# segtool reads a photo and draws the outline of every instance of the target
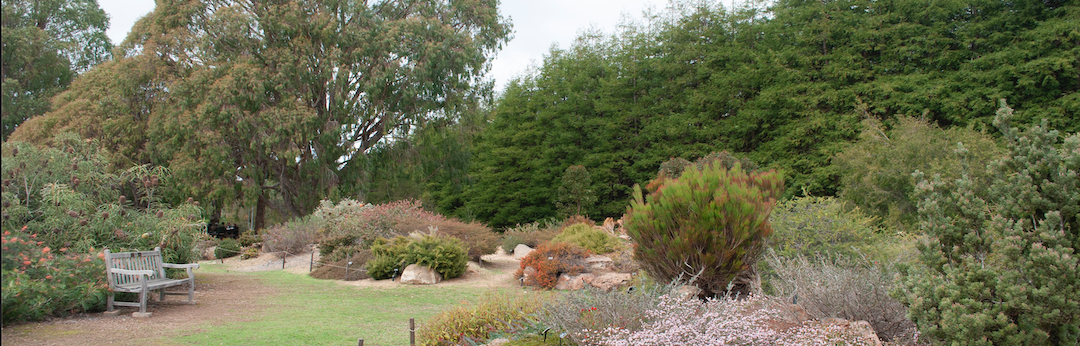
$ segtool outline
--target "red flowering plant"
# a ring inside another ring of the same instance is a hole
[[[516,273],[516,277],[522,278],[525,285],[535,286],[547,289],[555,288],[560,274],[576,275],[585,270],[584,259],[591,255],[589,251],[571,243],[552,242],[540,245],[521,261],[520,267]],[[535,270],[526,270],[530,268]]]
[[[44,241],[38,240],[38,235],[30,232],[26,226],[16,231],[4,231],[2,237],[2,288],[3,324],[7,325],[13,322],[40,320],[48,316],[71,314],[103,308],[107,286],[105,281],[103,261],[97,255],[82,253],[76,253],[67,248],[54,249],[45,245]]]

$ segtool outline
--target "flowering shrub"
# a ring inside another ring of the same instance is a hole
[[[278,253],[285,252],[296,254],[303,252],[312,244],[319,229],[320,224],[317,220],[313,220],[311,216],[295,219],[284,224],[268,228],[262,236],[263,242],[263,247],[265,251]]]
[[[570,339],[583,345],[590,337],[595,340],[594,331],[599,331],[609,327],[615,329],[636,331],[640,329],[646,317],[645,312],[656,308],[660,297],[673,290],[676,286],[639,283],[632,291],[626,292],[621,290],[609,292],[591,289],[568,292],[547,303],[539,315],[540,322],[544,325],[568,332]]]
[[[468,223],[455,219],[407,218],[397,221],[393,228],[402,233],[411,233],[415,232],[426,233],[433,231],[437,234],[451,237],[461,240],[467,248],[469,259],[477,262],[481,260],[482,255],[494,253],[498,237],[491,229],[484,225],[476,222]]]
[[[54,249],[39,240],[39,235],[28,233],[25,226],[21,231],[4,231],[2,238],[2,288],[3,324],[22,321],[36,321],[51,315],[63,315],[103,308],[106,286],[103,261],[93,255],[76,253],[67,248]]]
[[[711,299],[703,303],[695,299],[681,299],[669,294],[659,298],[659,304],[645,313],[647,320],[642,329],[637,331],[616,327],[608,327],[601,330],[587,330],[580,333],[580,337],[584,344],[613,346],[686,345],[817,345],[825,346],[844,345],[870,345],[874,342],[861,335],[847,335],[840,327],[811,324],[799,325],[786,330],[770,327],[771,322],[779,320],[776,312],[763,307],[763,300],[755,296],[738,299],[731,298]]]
[[[559,275],[564,274],[575,275],[585,270],[584,259],[592,254],[589,251],[571,243],[560,243],[550,242],[539,246],[521,261],[520,266],[514,277],[520,278],[525,277],[523,284],[549,289],[555,288]],[[528,266],[535,269],[535,274],[525,276],[525,270]]]
[[[365,204],[349,199],[344,199],[336,205],[326,200],[322,201],[314,213],[317,218],[321,219],[328,236],[354,235],[364,242],[370,242],[379,237],[390,238],[399,235],[404,235],[409,232],[402,232],[395,227],[401,222],[407,220],[417,220],[426,222],[446,220],[445,217],[422,209],[420,201],[414,200],[404,200],[376,205]]]

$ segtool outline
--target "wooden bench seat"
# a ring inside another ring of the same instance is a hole
[[[163,263],[160,248],[156,248],[152,251],[111,253],[108,249],[104,251],[107,278],[110,290],[107,302],[107,314],[116,314],[115,306],[140,307],[139,312],[133,313],[133,317],[150,317],[151,313],[146,312],[147,296],[150,292],[155,290],[159,292],[159,301],[163,301],[166,295],[188,295],[187,304],[194,304],[194,278],[192,270],[198,268],[199,264],[177,264]],[[139,302],[117,302],[114,298],[116,292],[139,293]],[[165,268],[185,269],[188,277],[181,279],[168,279],[165,274]],[[178,293],[166,292],[165,288],[184,285],[188,283],[188,291],[184,293]]]

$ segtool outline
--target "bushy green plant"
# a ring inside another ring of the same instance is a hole
[[[552,290],[556,285],[559,276],[563,274],[576,275],[585,270],[584,259],[591,255],[589,251],[571,243],[551,242],[542,244],[521,260],[519,268],[515,274],[516,278],[523,278],[523,284]],[[526,268],[532,268],[534,272],[528,273]]]
[[[920,172],[916,173],[917,191],[922,200],[919,204],[919,227],[930,239],[919,245],[920,264],[901,268],[900,289],[893,293],[908,307],[909,315],[922,333],[953,345],[1076,345],[1080,337],[1080,277],[1076,247],[1080,242],[1080,143],[1080,134],[1061,136],[1043,124],[1021,132],[1010,124],[1012,111],[1003,100],[993,124],[1003,133],[1009,154],[986,167],[994,182],[988,188],[969,174],[948,182],[941,174],[930,178]],[[959,146],[958,155],[966,155],[965,146]]]
[[[398,269],[398,273],[408,265],[415,264],[428,267],[440,274],[445,279],[455,278],[464,274],[468,262],[467,253],[461,241],[455,238],[426,235],[411,237],[400,236],[390,240],[383,238],[378,239],[371,245],[371,250],[375,257],[367,263],[368,275],[378,280],[390,278],[394,273],[394,268]]]
[[[263,241],[263,234],[255,230],[250,229],[241,233],[237,239],[242,247],[248,247]]]
[[[779,202],[773,209],[769,219],[773,232],[768,241],[769,246],[780,256],[791,257],[798,255],[813,256],[820,254],[825,255],[859,256],[865,254],[879,255],[877,247],[887,237],[877,225],[877,221],[874,217],[863,214],[859,209],[847,209],[841,200],[829,197],[797,197]]]
[[[782,191],[784,181],[776,171],[746,173],[737,163],[730,170],[718,164],[707,164],[703,168],[689,167],[676,180],[662,176],[650,184],[655,189],[646,197],[637,186],[626,219],[626,226],[629,236],[635,241],[635,259],[655,280],[666,281],[700,274],[695,284],[707,295],[716,295],[727,291],[729,285],[737,275],[750,269],[758,259],[766,239],[772,232],[768,219],[769,213]],[[737,287],[737,291],[746,293],[750,287]]]
[[[939,173],[946,182],[960,178],[965,172],[978,184],[989,185],[991,178],[984,170],[966,170],[967,167],[975,168],[982,167],[1000,155],[1001,151],[990,135],[963,128],[942,129],[925,120],[900,116],[888,127],[873,118],[863,121],[863,130],[858,141],[850,145],[834,157],[832,162],[841,172],[841,196],[869,214],[877,217],[890,227],[912,231],[916,226],[917,199],[915,195],[916,182],[911,176],[914,171],[919,170],[931,176]],[[959,142],[968,150],[960,156],[955,150]]]
[[[242,248],[237,240],[229,238],[221,240],[218,244],[214,251],[215,257],[219,259],[223,259],[233,257],[239,255],[243,253]]]
[[[500,237],[486,226],[476,222],[467,223],[453,218],[426,219],[415,219],[411,218],[397,221],[394,228],[401,233],[426,233],[435,232],[435,234],[452,237],[461,240],[468,250],[468,256],[470,260],[479,262],[483,255],[494,253]]]
[[[615,236],[604,231],[583,223],[579,223],[568,227],[551,240],[553,242],[565,242],[572,243],[597,254],[604,254],[614,252],[621,249],[625,246],[621,240]]]
[[[420,345],[458,345],[479,344],[491,338],[493,334],[518,332],[527,329],[536,322],[536,314],[543,305],[544,299],[532,294],[527,296],[504,294],[485,294],[476,304],[464,303],[443,311],[422,324],[417,333]]]
[[[104,275],[104,263],[92,254],[74,252],[68,248],[51,248],[24,227],[17,231],[4,230],[2,238],[2,288],[3,324],[24,321],[36,321],[52,315],[66,315],[103,308],[107,286]]]

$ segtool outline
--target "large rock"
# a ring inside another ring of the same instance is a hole
[[[586,267],[590,270],[606,270],[611,269],[613,265],[613,261],[610,257],[598,255],[593,255],[585,258]]]
[[[442,275],[428,267],[415,264],[411,264],[405,268],[400,277],[400,282],[406,284],[428,285],[437,283],[442,280]]]
[[[674,293],[675,297],[681,300],[695,299],[700,295],[702,291],[699,287],[692,285],[683,285],[678,288]]]
[[[595,274],[589,273],[583,273],[581,274],[572,276],[565,274],[560,275],[555,287],[558,290],[580,290],[586,287],[586,285],[590,284],[595,281]]]
[[[606,273],[595,278],[591,283],[592,286],[606,291],[610,291],[614,287],[629,283],[632,277],[631,274],[621,273]]]
[[[525,257],[534,250],[534,249],[524,244],[518,244],[513,251],[513,255],[514,259],[519,260],[523,259]]]

